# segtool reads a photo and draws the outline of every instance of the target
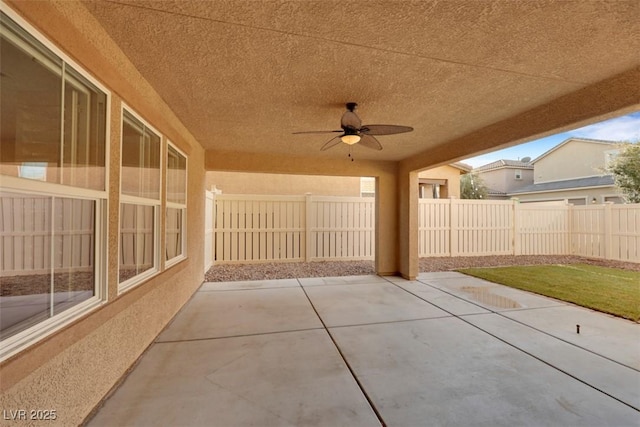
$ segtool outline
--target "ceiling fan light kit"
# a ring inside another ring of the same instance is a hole
[[[361,140],[360,136],[356,134],[346,134],[340,137],[342,142],[348,145],[353,145],[357,143]]]
[[[350,102],[345,105],[347,110],[343,115],[341,119],[341,130],[319,131],[293,132],[296,134],[337,133],[343,134],[333,138],[326,143],[321,148],[322,152],[342,142],[350,146],[358,144],[371,149],[382,150],[382,144],[372,135],[387,135],[410,132],[414,129],[408,126],[390,125],[362,125],[359,117],[355,112],[358,104],[354,102]]]

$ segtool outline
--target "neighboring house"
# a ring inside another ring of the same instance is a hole
[[[471,166],[459,162],[434,168],[423,171],[418,173],[419,185],[419,198],[433,199],[448,198],[453,197],[460,198],[460,176],[471,171]]]
[[[453,163],[455,164],[446,165],[419,172],[418,177],[418,184],[419,198],[424,199],[436,199],[453,197],[460,198],[460,175],[467,173],[472,169],[471,166],[461,163]],[[375,178],[363,177],[361,180],[361,196],[365,197],[370,196],[375,196]]]
[[[206,186],[208,190],[214,188],[226,194],[298,195],[309,193],[316,195],[334,196],[375,197],[375,178],[369,177],[304,176],[298,175],[222,172],[206,172]],[[461,163],[456,163],[419,172],[419,198],[437,198],[460,197],[460,175],[470,171],[471,167]]]
[[[533,183],[525,187],[509,192],[508,196],[517,198],[524,202],[555,201],[563,201],[576,205],[583,205],[591,203],[602,203],[606,202],[623,203],[623,199],[615,186],[613,177],[605,172],[609,163],[618,153],[617,142],[579,138],[569,138],[532,161],[534,176]]]
[[[502,200],[509,199],[509,193],[530,185],[534,182],[533,172],[534,168],[528,157],[522,160],[524,161],[502,159],[473,169],[473,171],[482,179],[488,190],[488,194],[487,199],[498,200]]]

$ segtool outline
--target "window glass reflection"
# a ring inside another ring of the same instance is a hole
[[[120,241],[119,282],[121,283],[148,270],[154,268],[154,206],[141,205],[122,203],[120,211]]]
[[[28,34],[7,17],[2,15],[0,47],[0,70],[2,93],[0,101],[0,126],[2,145],[0,152],[0,174],[100,190],[105,190],[105,147],[106,95],[34,38]]]
[[[176,150],[176,149],[169,145],[168,149],[167,164],[167,201],[170,202],[184,204],[186,203],[186,178],[187,174],[186,169],[186,158]]]
[[[122,193],[127,195],[156,200],[160,199],[160,137],[145,126],[131,114],[125,111],[123,120],[122,153]]]
[[[166,261],[183,254],[183,213],[184,215],[183,209],[167,208],[166,213]]]
[[[0,262],[2,268],[0,274],[0,338],[5,339],[93,297],[95,293],[94,238],[95,201],[89,200],[17,193],[2,191],[0,195]]]

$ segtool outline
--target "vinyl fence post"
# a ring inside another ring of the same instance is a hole
[[[574,243],[573,245],[574,238],[573,215],[573,205],[567,202],[565,203],[566,211],[566,232],[565,247],[562,254],[575,255]]]
[[[306,193],[305,196],[305,245],[303,246],[305,251],[304,258],[305,262],[309,262],[311,259],[312,245],[311,247],[312,239],[312,204],[313,202],[311,193]]]
[[[210,221],[209,225],[212,231],[211,242],[212,247],[211,254],[212,257],[211,262],[212,267],[215,264],[217,256],[216,252],[217,246],[216,244],[217,234],[216,226],[217,222],[217,204],[216,206],[217,201],[216,198],[217,192],[212,190],[211,194],[212,206],[212,213],[211,218],[208,218],[208,221]]]
[[[513,235],[512,244],[513,255],[521,255],[522,250],[521,247],[521,239],[519,227],[519,216],[521,215],[520,206],[519,200],[516,198],[512,199],[513,207],[511,211],[512,215],[512,219],[513,227],[512,231]]]
[[[613,202],[605,202],[603,207],[604,211],[603,218],[604,216],[604,251],[603,251],[605,259],[612,259],[612,219],[612,208]]]
[[[459,211],[459,205],[456,200],[453,196],[450,200],[450,218],[449,222],[450,228],[450,256],[452,257],[457,256],[459,251],[458,239],[459,229],[458,231]]]

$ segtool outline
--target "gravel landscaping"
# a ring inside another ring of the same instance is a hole
[[[257,280],[316,277],[325,277],[375,274],[374,261],[325,261],[323,262],[266,263],[252,264],[225,264],[213,266],[205,275],[205,281],[210,282]],[[570,264],[580,263],[636,271],[640,271],[640,263],[633,263],[594,259],[571,256],[557,256],[498,256],[462,257],[421,258],[419,262],[419,272],[451,271],[463,268],[520,265]]]

